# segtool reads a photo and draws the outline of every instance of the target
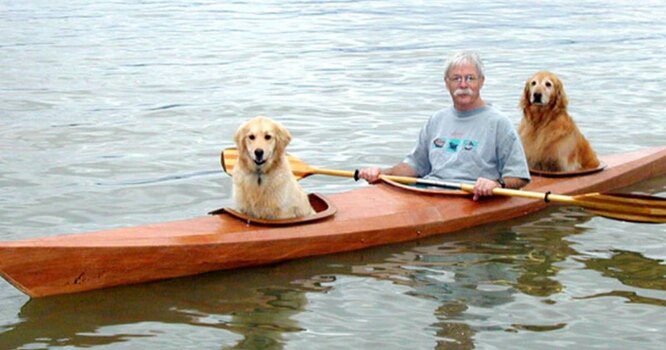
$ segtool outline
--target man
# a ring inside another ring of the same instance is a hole
[[[403,162],[387,169],[373,168],[360,169],[359,176],[371,183],[376,182],[381,174],[417,177],[462,182],[474,182],[474,200],[491,195],[494,188],[502,187],[518,189],[530,182],[530,174],[521,142],[509,119],[501,112],[483,101],[479,93],[485,80],[483,63],[477,54],[472,52],[460,52],[451,57],[447,62],[444,79],[453,101],[453,107],[448,107],[435,112],[421,129],[417,144]]]

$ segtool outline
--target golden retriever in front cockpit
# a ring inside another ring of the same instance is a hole
[[[568,101],[562,82],[555,74],[545,71],[537,73],[525,82],[520,105],[524,114],[518,129],[525,151],[529,167],[534,170],[554,172],[569,172],[597,168],[600,163],[588,140],[584,137],[567,111]]]
[[[307,195],[298,183],[292,172],[286,153],[286,148],[291,140],[291,134],[283,125],[267,117],[260,116],[251,119],[239,127],[234,138],[238,151],[238,161],[232,171],[233,185],[233,194],[237,210],[251,217],[262,219],[283,219],[309,216],[315,213],[310,204]]]

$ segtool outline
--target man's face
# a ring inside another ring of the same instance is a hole
[[[452,67],[445,78],[445,82],[453,100],[456,109],[464,111],[478,108],[482,103],[479,92],[483,85],[484,79],[480,77],[474,65],[470,63],[464,63],[464,64]]]

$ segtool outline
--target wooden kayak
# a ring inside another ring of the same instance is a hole
[[[93,232],[6,242],[0,242],[0,275],[20,290],[32,297],[71,293],[197,274],[213,271],[273,263],[286,260],[361,249],[374,246],[407,241],[433,235],[449,233],[474,226],[523,216],[545,208],[548,204],[535,199],[497,196],[477,202],[466,196],[447,196],[409,191],[384,183],[327,196],[328,200],[337,211],[328,217],[303,224],[273,226],[249,223],[225,213],[179,221]],[[527,189],[534,191],[573,194],[616,190],[666,173],[666,146],[603,157],[605,170],[589,174],[569,177],[535,176]]]

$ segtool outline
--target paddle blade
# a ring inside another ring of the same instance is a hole
[[[593,214],[616,220],[632,222],[639,223],[652,223],[656,224],[661,223],[666,223],[666,216],[650,215],[630,214],[613,211],[596,210],[590,209],[585,209]]]
[[[632,194],[609,194],[591,193],[572,197],[575,203],[595,214],[614,219],[626,221],[648,223],[666,223],[666,198],[646,195]]]
[[[657,196],[638,194],[607,193],[606,193],[592,193],[583,195],[573,196],[577,199],[586,199],[605,202],[628,204],[639,206],[645,206],[657,209],[666,209],[666,198]]]
[[[239,154],[237,148],[231,147],[223,150],[221,154],[221,165],[223,169],[228,175],[232,175],[232,172],[238,161]],[[314,173],[311,167],[299,159],[287,154],[287,159],[295,177],[299,180],[313,174]]]
[[[296,178],[298,180],[309,176],[317,173],[315,169],[311,167],[306,163],[299,159],[289,154],[286,155],[292,171],[292,173]]]
[[[238,157],[238,153],[236,148],[226,148],[221,152],[221,156],[220,158],[221,164],[223,171],[229,175],[233,175],[232,174],[233,169],[237,162]]]

